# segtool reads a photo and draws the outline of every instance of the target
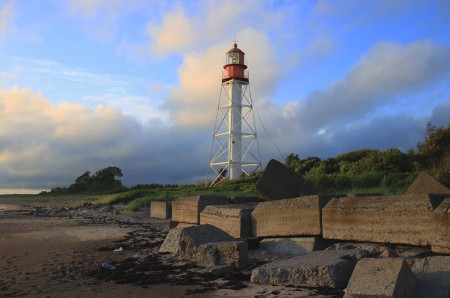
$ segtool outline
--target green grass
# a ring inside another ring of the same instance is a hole
[[[23,204],[48,204],[62,202],[67,202],[72,205],[76,206],[86,201],[90,201],[95,205],[104,205],[125,204],[126,210],[133,211],[150,207],[152,201],[171,201],[178,198],[199,195],[247,196],[256,196],[256,191],[255,186],[258,176],[253,176],[233,181],[224,181],[212,187],[205,186],[185,185],[174,187],[148,188],[143,188],[133,189],[125,192],[103,195],[59,195],[51,194],[27,195],[0,195],[0,203]],[[318,193],[325,194],[378,194],[391,195],[403,193],[407,188],[404,184],[387,183],[383,186],[369,186],[368,181],[374,177],[377,182],[385,176],[377,175],[357,177],[365,183],[355,183],[353,178],[340,175],[326,175],[314,176],[306,175],[306,180],[323,190]]]

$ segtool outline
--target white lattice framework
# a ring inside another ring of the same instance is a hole
[[[210,162],[210,173],[214,177],[210,184],[214,184],[226,178],[233,180],[257,170],[261,167],[260,156],[252,99],[248,82],[232,79],[222,84],[217,112],[215,129],[214,131]]]

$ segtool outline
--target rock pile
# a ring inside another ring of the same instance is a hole
[[[180,258],[194,261],[200,266],[223,266],[237,270],[251,271],[251,279],[253,283],[342,290],[346,289],[345,297],[414,297],[430,297],[426,293],[437,293],[433,297],[447,297],[450,292],[450,256],[433,256],[434,253],[450,254],[450,232],[449,228],[450,194],[446,189],[433,182],[428,174],[421,173],[405,195],[327,196],[313,195],[298,197],[302,193],[312,192],[300,177],[289,171],[279,162],[271,161],[257,185],[258,192],[266,201],[256,204],[230,205],[225,198],[195,197],[178,199],[174,202],[172,219],[182,224],[170,231],[160,251],[178,254]],[[260,249],[249,251],[248,243],[258,243]],[[431,188],[421,187],[428,182]],[[356,241],[349,244],[341,241]]]
[[[60,207],[36,207],[29,211],[26,211],[28,215],[44,217],[70,217],[79,216],[95,212],[104,213],[115,215],[121,214],[119,210],[113,206],[109,205],[96,206],[90,202],[85,202],[77,208],[69,207],[70,208]]]

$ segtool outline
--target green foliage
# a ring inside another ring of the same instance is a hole
[[[443,184],[450,187],[450,125],[446,128],[436,127],[428,123],[426,127],[426,133],[425,140],[417,144],[417,150],[410,149],[407,153],[403,153],[399,150],[394,148],[383,150],[375,150],[365,149],[349,152],[323,160],[317,157],[309,157],[301,160],[298,155],[291,153],[285,160],[286,166],[303,175],[306,181],[312,185],[321,193],[349,192],[353,190],[379,190],[383,193],[401,193],[411,184],[418,171],[428,170]]]
[[[51,193],[56,194],[76,194],[109,193],[115,193],[126,190],[126,187],[123,186],[121,180],[115,179],[123,176],[121,169],[117,167],[107,167],[96,172],[95,174],[91,175],[90,171],[87,171],[80,176],[76,178],[74,183],[67,188],[62,188],[60,187],[51,189]]]
[[[450,166],[450,123],[446,128],[433,126],[431,123],[428,123],[426,127],[425,140],[417,145],[417,154],[421,163],[428,169],[443,169]]]

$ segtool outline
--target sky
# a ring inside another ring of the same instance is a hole
[[[0,0],[0,193],[31,193],[69,185],[85,171],[96,171],[109,166],[118,166],[123,172],[122,182],[127,186],[150,183],[197,183],[207,176],[225,54],[236,39],[239,48],[245,52],[250,76],[250,88],[255,111],[259,115],[256,126],[263,167],[273,158],[282,161],[290,153],[298,154],[300,158],[315,156],[326,159],[351,150],[397,148],[405,152],[423,139],[427,122],[437,126],[447,126],[450,122],[450,0],[375,0],[371,1],[349,0],[272,0],[193,0],[189,1],[139,0]]]

